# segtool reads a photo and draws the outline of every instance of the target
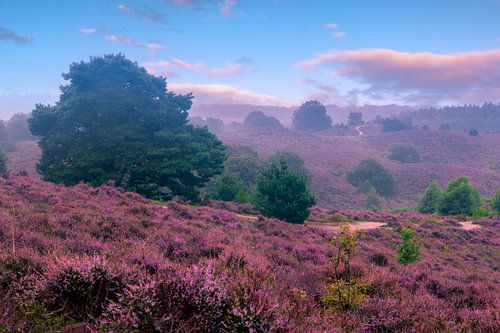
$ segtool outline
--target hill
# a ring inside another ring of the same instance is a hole
[[[494,332],[499,324],[496,316],[499,303],[498,251],[500,235],[499,219],[478,220],[480,227],[470,231],[462,230],[456,222],[414,214],[396,215],[359,212],[343,212],[348,218],[384,220],[388,227],[364,232],[351,264],[363,291],[352,310],[338,311],[323,302],[333,271],[331,259],[336,253],[329,241],[336,233],[333,229],[291,224],[260,217],[250,217],[207,207],[191,207],[173,202],[164,205],[148,201],[136,194],[124,192],[109,186],[90,188],[82,184],[68,188],[25,177],[14,177],[0,180],[0,296],[0,327],[23,331],[43,331],[90,332],[94,330],[181,331],[331,331],[336,329],[367,332],[426,331],[463,331]],[[422,243],[422,261],[404,267],[395,261],[395,247],[399,242],[398,230],[403,226],[413,227]],[[317,209],[313,215],[317,220],[333,213]]]
[[[362,208],[365,199],[365,195],[357,193],[356,189],[347,182],[346,173],[353,169],[363,158],[370,157],[378,160],[393,172],[397,185],[397,195],[384,201],[385,208],[393,208],[405,206],[414,206],[427,185],[433,180],[437,180],[443,187],[450,180],[461,175],[469,176],[473,184],[479,186],[483,195],[491,196],[500,185],[500,134],[488,134],[477,137],[471,137],[465,133],[428,130],[403,131],[390,133],[381,133],[377,126],[361,127],[361,135],[353,129],[341,136],[337,130],[316,132],[303,132],[286,129],[276,130],[255,129],[236,132],[226,132],[219,135],[227,145],[248,145],[257,150],[262,157],[266,158],[277,150],[292,150],[302,157],[313,174],[312,187],[320,205],[331,208]],[[400,164],[388,158],[389,150],[395,143],[410,143],[416,146],[421,156],[421,162],[413,164]]]

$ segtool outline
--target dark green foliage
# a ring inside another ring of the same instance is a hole
[[[479,136],[479,134],[478,130],[474,129],[470,129],[468,133],[470,136],[474,136],[475,137]]]
[[[305,180],[297,174],[289,170],[286,161],[282,159],[278,162],[273,163],[262,171],[257,182],[257,207],[263,215],[270,217],[275,217],[291,223],[301,224],[307,219],[310,213],[309,208],[315,204],[315,200],[308,190]]]
[[[2,150],[0,148],[0,175],[6,175],[8,172],[7,164],[7,160]]]
[[[32,136],[28,126],[28,121],[29,115],[24,113],[16,113],[9,119],[7,123],[7,127],[11,141],[31,140],[35,138]]]
[[[205,120],[201,117],[193,117],[189,119],[189,122],[193,125],[197,127],[204,127],[206,126],[210,132],[215,133],[219,133],[223,131],[224,129],[224,123],[221,119],[209,117],[208,116]]]
[[[282,127],[282,124],[276,118],[265,115],[263,112],[259,111],[255,111],[250,113],[246,116],[246,117],[243,122],[243,126],[244,128],[267,127]]]
[[[392,175],[389,170],[385,169],[379,162],[371,158],[367,158],[360,162],[357,167],[347,174],[347,179],[350,184],[356,187],[363,192],[368,192],[373,186],[379,194],[385,197],[394,195],[395,191],[395,182]]]
[[[447,123],[443,123],[445,124],[441,124],[439,127],[439,130],[444,131],[450,131],[451,129],[449,124]]]
[[[385,132],[393,132],[406,130],[410,130],[412,127],[401,120],[397,118],[387,118],[382,121],[382,131]]]
[[[390,159],[397,161],[401,163],[416,163],[420,161],[420,156],[415,146],[408,144],[396,144],[392,146],[389,156]]]
[[[495,194],[491,202],[492,209],[499,215],[500,215],[500,189],[498,189]]]
[[[315,101],[308,101],[301,105],[299,109],[294,112],[293,119],[293,128],[299,130],[310,130],[314,131],[321,130],[330,129],[332,121],[330,116],[327,115],[326,109],[320,102],[313,100]]]
[[[380,199],[375,188],[371,187],[367,195],[367,198],[365,204],[365,208],[370,211],[376,212],[380,211],[381,207]]]
[[[217,200],[228,201],[234,201],[239,193],[241,199],[242,194],[239,192],[243,191],[243,185],[233,176],[227,173],[224,173],[221,175],[213,178],[207,187],[210,197]]]
[[[401,237],[403,241],[402,245],[398,246],[397,261],[402,264],[408,264],[413,263],[419,260],[421,256],[420,251],[420,246],[419,242],[414,239],[414,230],[409,228],[403,227],[401,231]]]
[[[286,161],[289,169],[290,170],[301,176],[309,183],[312,177],[311,173],[307,167],[306,168],[305,162],[299,155],[292,151],[282,150],[278,150],[269,158],[268,162],[270,164],[279,162],[282,159]]]
[[[230,156],[226,161],[224,165],[225,171],[229,174],[233,176],[240,181],[247,187],[251,187],[255,185],[258,175],[262,167],[262,163],[259,158],[255,155],[246,153],[242,153],[242,154]]]
[[[471,185],[470,185],[467,177],[460,177],[451,181],[450,181],[445,191],[443,192],[438,209],[440,214],[445,215],[456,215],[465,214],[470,215],[475,207],[480,206],[481,200],[478,189]]]
[[[112,179],[117,186],[157,199],[169,199],[176,195],[192,200],[198,199],[198,188],[208,181],[210,177],[221,173],[225,156],[223,144],[205,128],[196,128],[187,124],[188,111],[191,106],[192,95],[178,95],[166,91],[166,78],[152,76],[143,69],[120,54],[93,58],[88,62],[72,63],[69,73],[62,76],[71,83],[61,87],[61,98],[55,106],[37,105],[28,121],[33,134],[41,136],[40,145],[43,154],[37,168],[45,180],[71,185],[84,181],[92,185],[100,185]]]
[[[355,126],[364,124],[363,118],[363,114],[360,112],[350,112],[349,116],[348,117],[348,124],[352,126]]]
[[[226,154],[227,158],[244,154],[248,154],[253,156],[258,157],[258,153],[252,147],[248,146],[239,145],[235,145],[233,146],[227,146],[226,150]]]
[[[424,194],[420,200],[418,204],[418,212],[426,214],[431,214],[437,212],[441,198],[442,194],[441,190],[437,182],[433,181],[427,188]]]

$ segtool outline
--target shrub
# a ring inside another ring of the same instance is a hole
[[[470,129],[468,132],[469,135],[472,136],[476,137],[480,135],[479,134],[478,130],[474,129]]]
[[[438,208],[439,213],[446,215],[456,215],[465,214],[470,215],[473,209],[481,205],[481,200],[478,189],[470,185],[467,177],[460,177],[451,181],[450,181],[446,189],[443,193]]]
[[[0,148],[0,175],[6,175],[8,172],[7,164],[7,160],[2,150]]]
[[[302,104],[300,108],[294,112],[293,119],[293,128],[299,130],[311,130],[315,131],[320,130],[330,129],[332,121],[330,116],[327,115],[326,108],[319,101],[314,100],[312,101],[308,101]]]
[[[385,169],[379,162],[371,158],[367,158],[359,163],[357,167],[347,174],[347,179],[350,184],[356,187],[363,192],[368,192],[373,186],[379,194],[386,197],[394,195],[395,191],[395,182],[392,175],[389,170]]]
[[[397,161],[401,163],[416,163],[420,160],[420,156],[415,146],[408,144],[397,144],[392,146],[389,156],[390,159]]]
[[[500,215],[500,189],[498,189],[495,194],[495,195],[492,200],[491,203],[492,208],[496,213]]]
[[[477,207],[472,210],[472,217],[475,219],[489,216],[490,213],[488,209],[481,207]]]
[[[399,131],[410,130],[412,127],[401,120],[397,118],[387,118],[382,121],[382,131],[385,132],[394,132]]]
[[[278,119],[265,115],[263,112],[259,111],[256,111],[249,113],[246,117],[243,122],[243,126],[244,128],[267,127],[282,127],[282,125],[279,121]]]
[[[420,200],[418,204],[418,210],[420,213],[429,214],[435,213],[438,209],[442,194],[441,190],[437,182],[433,181],[427,188],[424,194]]]
[[[289,170],[287,162],[283,159],[278,162],[273,163],[260,173],[257,183],[257,192],[256,205],[262,214],[269,217],[275,217],[291,223],[303,223],[308,217],[310,213],[309,208],[315,204],[315,200],[308,190],[305,180],[300,176],[294,172]]]
[[[290,171],[294,172],[304,178],[309,183],[311,179],[311,173],[307,167],[306,168],[305,162],[299,155],[292,151],[283,150],[279,150],[269,157],[268,164],[277,163],[282,159],[285,160]]]
[[[402,264],[408,264],[413,263],[419,260],[421,256],[420,251],[420,245],[418,241],[414,240],[413,235],[414,237],[414,230],[409,228],[403,227],[401,231],[401,237],[404,243],[398,247],[397,261]]]
[[[227,173],[223,173],[223,174],[212,179],[207,187],[208,194],[214,199],[218,200],[227,201],[234,201],[238,193],[243,189],[243,185],[233,176]]]
[[[439,127],[439,130],[444,131],[450,131],[451,129],[449,124],[447,123],[443,123],[445,124],[441,124]]]
[[[221,119],[209,117],[208,116],[205,120],[201,117],[193,117],[189,119],[189,121],[192,125],[199,127],[207,127],[210,132],[215,133],[219,133],[223,131],[224,129],[224,123]]]
[[[349,116],[348,117],[348,124],[352,126],[355,126],[364,124],[362,112],[350,112]]]
[[[384,267],[388,265],[388,258],[382,253],[376,253],[372,255],[369,258],[370,263],[372,263],[376,265]]]
[[[231,156],[224,162],[225,172],[230,175],[231,175],[246,186],[246,187],[250,187],[254,186],[258,175],[262,167],[262,163],[258,156],[252,154],[244,153],[239,154]]]

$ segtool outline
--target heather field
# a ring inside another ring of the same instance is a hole
[[[334,229],[297,225],[260,217],[250,218],[227,211],[205,207],[190,207],[174,202],[159,204],[106,185],[91,189],[83,184],[68,188],[25,177],[12,177],[0,181],[0,237],[1,243],[0,268],[0,328],[4,331],[39,331],[93,332],[97,331],[230,332],[435,332],[440,331],[497,332],[499,325],[499,259],[500,219],[491,218],[475,221],[480,227],[466,232],[455,220],[410,213],[399,215],[358,211],[333,212],[315,207],[311,219],[325,222],[340,216],[350,220],[387,222],[386,227],[364,232],[360,237],[349,270],[362,288],[355,306],[342,312],[325,302],[328,284],[333,275],[333,262],[337,250],[328,242],[338,234]],[[398,232],[403,225],[413,228],[421,244],[421,262],[403,266],[395,261],[396,248],[401,242]],[[347,269],[341,265],[340,274]]]
[[[306,132],[283,129],[257,129],[223,133],[218,136],[228,145],[249,145],[259,152],[262,158],[266,158],[277,150],[292,150],[301,156],[312,173],[312,188],[320,205],[331,208],[362,208],[366,196],[357,192],[346,180],[346,173],[353,169],[364,158],[371,157],[379,161],[393,173],[397,185],[396,196],[382,200],[384,208],[396,208],[415,205],[428,184],[436,179],[443,187],[452,179],[462,175],[468,176],[473,184],[479,187],[483,195],[488,197],[492,196],[500,183],[500,134],[486,134],[475,138],[466,133],[426,130],[402,131],[382,134],[377,126],[361,127],[363,135],[348,133],[341,135],[334,131]],[[389,150],[394,143],[410,143],[416,147],[421,157],[420,163],[402,164],[388,159]]]

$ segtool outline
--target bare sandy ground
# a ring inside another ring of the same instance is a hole
[[[474,225],[472,221],[468,221],[464,222],[459,222],[459,223],[464,230],[472,230],[480,228],[480,225],[475,224]]]
[[[336,225],[331,224],[308,222],[307,223],[308,227],[309,226],[317,227],[325,229],[338,231],[339,230],[344,226],[348,226],[351,230],[368,230],[375,229],[381,227],[383,227],[387,225],[387,223],[380,222],[366,221],[358,221],[360,222],[355,222],[343,224],[334,224]]]

